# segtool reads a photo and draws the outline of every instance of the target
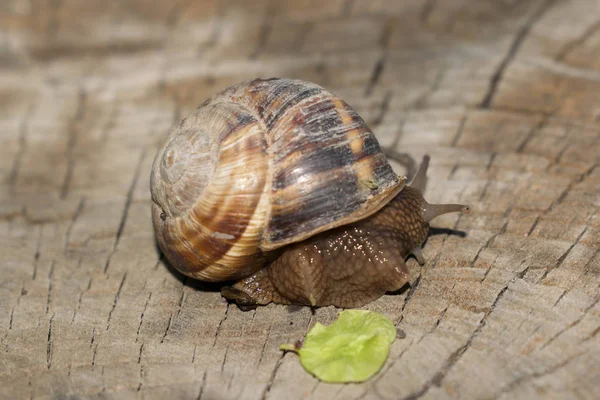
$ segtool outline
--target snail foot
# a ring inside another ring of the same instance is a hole
[[[256,308],[256,301],[249,296],[248,294],[241,290],[231,286],[225,286],[221,288],[221,295],[230,302],[236,303],[240,308],[240,309],[249,307]]]
[[[265,305],[271,302],[282,303],[286,303],[284,299],[281,299],[274,288],[265,267],[252,275],[236,282],[231,286],[225,286],[221,288],[221,295],[226,298],[229,302],[233,302],[240,306],[244,307],[261,305]]]

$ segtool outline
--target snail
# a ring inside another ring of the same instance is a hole
[[[316,84],[296,80],[273,78],[244,82],[228,88],[210,98],[179,124],[172,128],[154,160],[151,177],[152,217],[158,245],[171,264],[186,276],[205,281],[232,281],[232,285],[222,287],[221,295],[241,306],[262,305],[271,303],[317,306],[359,307],[405,285],[410,280],[405,260],[411,253],[423,265],[421,246],[428,234],[429,221],[441,214],[469,210],[468,206],[455,204],[429,205],[422,196],[429,157],[425,156],[413,181],[408,186],[405,178],[394,173],[374,135],[359,115],[345,102]]]

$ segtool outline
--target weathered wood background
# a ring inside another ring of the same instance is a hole
[[[599,398],[600,378],[600,0],[528,1],[432,0],[175,1],[3,0],[0,9],[0,395],[1,399],[38,398],[249,398],[381,399],[454,398]],[[300,339],[315,321],[330,322],[337,309],[297,310],[273,305],[245,313],[223,302],[217,288],[188,280],[169,269],[158,256],[150,221],[149,172],[154,153],[169,127],[185,116],[209,95],[235,82],[258,77],[295,77],[320,83],[349,101],[372,126],[384,146],[411,153],[417,160],[427,151],[433,159],[427,196],[432,201],[460,201],[472,204],[473,214],[440,218],[423,251],[428,262],[422,269],[411,259],[412,286],[399,294],[385,297],[367,307],[389,315],[407,336],[396,341],[384,370],[367,384],[323,385],[304,372],[294,354],[281,354],[278,345]]]

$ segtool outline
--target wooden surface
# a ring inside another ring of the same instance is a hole
[[[3,0],[0,11],[0,398],[34,398],[255,399],[298,398],[331,399],[597,398],[600,388],[600,0],[534,1],[425,0],[181,1]],[[337,309],[299,310],[273,305],[245,313],[223,302],[216,287],[188,280],[169,269],[158,256],[150,221],[149,172],[154,153],[167,130],[213,93],[235,82],[261,76],[295,77],[320,83],[346,99],[372,126],[383,145],[419,158],[428,151],[433,158],[426,197],[431,201],[461,201],[472,205],[472,215],[440,217],[425,247],[426,265],[421,269],[411,258],[412,285],[401,293],[378,300],[367,307],[387,314],[407,336],[396,341],[384,370],[367,384],[324,385],[303,371],[295,354],[281,354],[278,345],[302,338],[314,321],[330,322]]]

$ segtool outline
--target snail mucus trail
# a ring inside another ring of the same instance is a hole
[[[404,260],[412,253],[420,264],[424,263],[421,247],[427,236],[430,221],[439,215],[451,212],[468,212],[470,207],[457,204],[435,205],[426,203],[423,193],[429,160],[427,155],[410,185],[394,173],[373,134],[359,115],[346,103],[318,85],[296,80],[273,78],[243,82],[216,94],[172,130],[155,158],[151,177],[152,215],[158,244],[171,264],[187,276],[207,281],[234,281],[233,285],[222,287],[223,297],[244,306],[274,303],[317,306],[359,307],[405,285],[410,278]]]

